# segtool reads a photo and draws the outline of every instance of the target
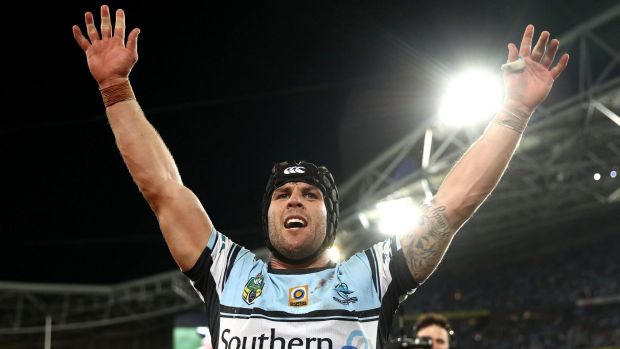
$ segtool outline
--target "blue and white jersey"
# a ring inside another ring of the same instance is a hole
[[[207,306],[209,327],[214,349],[368,349],[382,347],[387,343],[393,316],[398,306],[400,296],[413,292],[418,285],[409,272],[398,238],[390,238],[356,254],[344,262],[314,269],[282,270],[270,268],[269,264],[255,257],[253,253],[233,242],[224,235],[213,230],[207,247],[193,268],[186,272],[193,286]]]

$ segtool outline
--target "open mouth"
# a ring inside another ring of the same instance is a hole
[[[290,217],[286,219],[284,224],[285,228],[289,229],[302,228],[307,226],[307,224],[306,220],[300,217]]]

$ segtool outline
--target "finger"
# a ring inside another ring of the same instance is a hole
[[[543,31],[540,35],[540,36],[532,52],[530,57],[533,61],[538,62],[540,62],[545,53],[548,41],[550,35],[548,31]]]
[[[80,29],[79,26],[75,25],[72,28],[74,38],[83,51],[87,51],[90,46],[91,46],[89,41],[85,38]]]
[[[115,27],[114,36],[120,38],[124,43],[125,33],[125,17],[124,12],[122,9],[118,9],[116,12]]]
[[[139,28],[135,28],[129,33],[127,41],[127,46],[125,46],[137,55],[137,41],[140,30]]]
[[[523,57],[526,57],[530,55],[531,49],[532,40],[534,32],[534,26],[530,24],[526,27],[522,40],[519,51],[519,55]]]
[[[551,75],[554,80],[557,79],[564,70],[566,67],[569,59],[569,55],[566,53],[561,56],[561,57],[559,61],[550,71]]]
[[[516,45],[512,43],[508,44],[508,56],[507,61],[508,63],[516,61],[518,58],[518,51]]]
[[[87,34],[91,42],[91,43],[100,39],[99,34],[95,26],[93,16],[91,12],[86,12],[85,15],[86,26]]]
[[[552,63],[554,61],[559,45],[559,41],[556,39],[552,39],[546,52],[541,61],[541,62],[544,66],[549,67]]]
[[[102,5],[101,8],[101,23],[100,27],[101,31],[101,36],[103,39],[112,37],[111,36],[112,31],[111,24],[109,8],[107,5]]]

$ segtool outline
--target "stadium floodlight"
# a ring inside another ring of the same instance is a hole
[[[441,123],[450,126],[459,127],[474,124],[480,121],[489,121],[493,114],[501,105],[503,97],[503,86],[501,74],[492,74],[479,69],[473,69],[464,72],[458,75],[448,84],[447,89],[441,102],[438,116]]]
[[[376,205],[376,209],[379,219],[378,226],[380,233],[387,235],[397,235],[411,231],[417,224],[419,220],[419,211],[410,196],[397,199],[389,200],[378,202]]]

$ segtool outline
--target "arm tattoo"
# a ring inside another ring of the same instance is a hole
[[[452,238],[451,229],[445,214],[446,206],[432,206],[432,202],[423,206],[423,213],[419,227],[412,232],[405,235],[402,240],[404,252],[408,266],[415,280],[420,283],[426,280],[440,262]]]

